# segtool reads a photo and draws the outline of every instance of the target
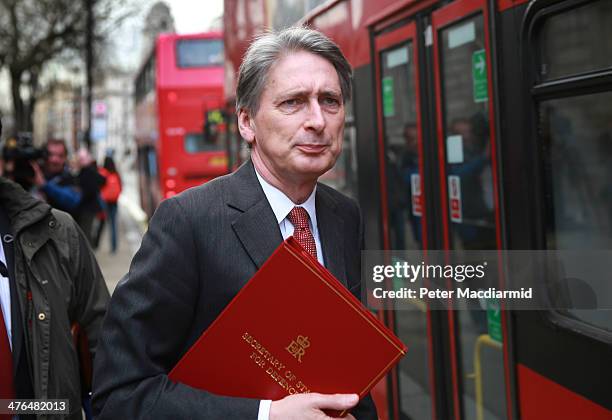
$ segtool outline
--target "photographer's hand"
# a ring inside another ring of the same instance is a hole
[[[45,185],[46,181],[42,171],[39,164],[38,163],[34,161],[30,161],[29,163],[33,170],[35,175],[33,181],[34,185],[35,185],[40,188],[41,187]]]

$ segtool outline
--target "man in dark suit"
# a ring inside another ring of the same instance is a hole
[[[336,45],[320,33],[305,28],[292,28],[278,33],[266,34],[254,42],[247,52],[240,70],[236,95],[240,134],[251,146],[251,159],[234,173],[185,192],[162,203],[151,220],[148,231],[126,277],[118,286],[112,299],[95,363],[94,382],[94,408],[100,419],[122,418],[305,419],[325,419],[324,409],[353,409],[349,419],[376,419],[376,411],[369,396],[359,403],[356,395],[298,394],[274,402],[218,396],[169,381],[167,374],[189,348],[285,238],[292,235],[359,298],[360,294],[360,253],[362,242],[361,216],[357,204],[329,187],[317,183],[317,179],[334,165],[342,147],[345,101],[350,98],[350,66]]]

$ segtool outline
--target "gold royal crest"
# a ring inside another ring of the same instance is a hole
[[[298,334],[298,337],[290,343],[288,347],[285,348],[289,353],[301,363],[302,361],[302,356],[304,356],[307,348],[310,346],[309,338]]]

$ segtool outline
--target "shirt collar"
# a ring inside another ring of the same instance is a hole
[[[309,215],[313,229],[313,230],[317,230],[316,207],[316,185],[307,200],[303,203],[299,205],[296,204],[280,190],[266,181],[258,172],[256,168],[255,170],[257,178],[272,209],[279,224],[284,220],[292,209],[296,206],[300,206],[304,208]]]

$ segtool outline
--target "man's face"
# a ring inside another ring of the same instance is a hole
[[[48,173],[52,174],[56,174],[62,172],[64,168],[66,161],[66,152],[62,144],[50,143],[47,147],[48,156],[46,162],[46,169]]]
[[[338,74],[332,64],[323,58],[308,52],[301,51],[288,54],[280,59],[270,68],[267,83],[261,95],[259,109],[254,117],[245,116],[244,111],[241,112],[241,134],[252,146],[252,153],[257,155],[272,175],[285,182],[301,182],[313,180],[332,168],[341,152],[345,114]]]

